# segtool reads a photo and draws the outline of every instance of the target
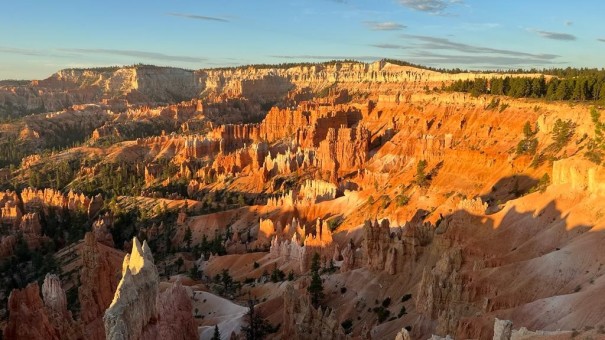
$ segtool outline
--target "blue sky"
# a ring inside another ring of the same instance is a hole
[[[273,63],[350,58],[368,62],[382,58],[394,58],[436,67],[457,67],[469,69],[536,67],[604,67],[605,43],[605,2],[600,0],[573,1],[569,0],[315,0],[195,0],[148,1],[23,0],[4,2],[0,14],[0,79],[43,79],[61,68],[118,65],[141,63],[173,66],[191,69],[259,63]]]

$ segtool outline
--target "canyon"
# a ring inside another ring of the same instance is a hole
[[[592,155],[598,152],[599,131],[592,116],[603,108],[587,103],[463,93],[444,89],[452,81],[512,77],[536,77],[540,74],[452,73],[398,65],[384,60],[372,63],[338,62],[281,67],[247,67],[191,71],[151,66],[59,71],[46,80],[0,87],[0,111],[11,107],[17,115],[30,115],[0,126],[1,137],[23,147],[24,155],[6,166],[0,200],[0,260],[3,264],[1,323],[5,339],[211,339],[217,329],[222,339],[266,338],[271,339],[597,339],[605,337],[603,244],[605,169]],[[61,140],[74,130],[83,132],[74,146]],[[557,138],[563,122],[570,122],[563,143]],[[536,144],[533,153],[522,148],[529,142]]]

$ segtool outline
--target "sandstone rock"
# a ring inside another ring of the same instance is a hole
[[[158,314],[156,300],[158,293],[159,276],[150,250],[146,242],[141,245],[137,238],[133,238],[132,254],[127,254],[124,260],[121,279],[111,304],[104,314],[105,333],[107,339],[140,339],[146,326],[157,322]]]
[[[395,340],[411,340],[411,338],[408,332],[405,328],[402,328],[401,331],[398,332],[395,338]]]
[[[345,339],[347,338],[342,329],[334,311],[330,310],[315,309],[312,305],[308,294],[302,294],[296,291],[292,285],[289,283],[284,292],[284,305],[283,309],[282,338],[287,338],[304,340],[309,339]]]
[[[9,297],[8,302],[9,320],[3,334],[5,338],[19,340],[53,339],[60,340],[61,336],[58,330],[53,327],[45,308],[39,292],[39,287],[37,283],[32,283],[23,289],[16,289],[12,291]]]
[[[197,326],[193,317],[191,300],[185,287],[181,285],[180,281],[176,281],[173,285],[160,294],[157,298],[159,319],[157,325],[158,330],[157,332],[158,336],[157,339],[173,339],[192,340],[198,338]]]
[[[0,223],[8,226],[12,228],[19,226],[22,216],[21,210],[18,206],[18,201],[9,200],[4,203],[0,208]]]
[[[103,196],[102,198],[101,194],[98,194],[92,198],[87,208],[88,217],[90,218],[94,218],[99,212],[103,207],[104,203]]]
[[[326,182],[319,180],[308,180],[300,187],[299,195],[304,202],[308,204],[317,203],[324,201],[331,200],[336,198],[337,192],[337,188],[334,184]]]
[[[82,267],[80,273],[80,285],[78,289],[78,296],[81,308],[80,316],[80,320],[83,326],[83,333],[86,339],[105,339],[105,332],[102,318],[106,309],[108,308],[112,301],[114,292],[118,284],[119,278],[120,268],[114,268],[108,260],[100,251],[99,246],[93,233],[87,233],[84,238],[84,241],[80,255],[82,258]]]
[[[70,211],[88,211],[91,203],[91,199],[82,194],[78,194],[71,191],[66,195],[56,190],[48,188],[43,190],[37,190],[30,188],[26,188],[21,193],[21,197],[23,202],[24,208],[26,212],[44,212],[47,216],[50,208],[58,210],[66,209]],[[98,206],[98,201],[93,205]]]
[[[113,238],[110,229],[113,225],[113,217],[110,213],[106,213],[93,222],[92,227],[92,231],[97,242],[101,243],[113,248],[114,246]]]
[[[0,238],[0,258],[4,258],[12,255],[17,241],[16,237],[13,235],[7,235],[9,236],[4,236]]]
[[[511,321],[507,320],[500,320],[496,318],[494,324],[494,333],[493,340],[509,340],[511,339],[512,327],[513,325]]]
[[[61,335],[61,339],[77,339],[81,337],[81,330],[75,323],[70,312],[67,310],[67,300],[65,292],[61,287],[61,283],[57,275],[47,274],[42,286],[42,294],[45,307],[52,325]]]

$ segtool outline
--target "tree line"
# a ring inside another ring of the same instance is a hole
[[[546,82],[545,76],[535,77],[508,77],[488,79],[486,78],[477,78],[473,80],[457,80],[444,89],[448,91],[461,92],[469,93],[474,96],[485,94],[502,95],[518,98],[543,98],[549,100],[562,100],[595,101],[605,100],[605,71],[595,71],[591,73],[584,73],[578,76],[559,78],[553,78]]]

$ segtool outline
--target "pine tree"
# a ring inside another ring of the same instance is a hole
[[[219,329],[217,325],[215,325],[213,337],[212,336],[211,340],[221,340],[221,335]]]
[[[320,301],[322,300],[324,295],[323,290],[323,286],[320,274],[319,275],[320,265],[320,257],[318,253],[315,253],[312,259],[311,270],[311,282],[308,288],[308,292],[310,293],[311,299],[312,304],[316,307],[318,306]]]
[[[427,166],[427,164],[426,160],[420,160],[417,165],[417,170],[415,178],[416,184],[422,187],[423,186],[425,185],[427,180],[425,170]]]
[[[260,340],[265,338],[267,334],[272,333],[276,331],[270,324],[257,313],[256,314],[254,303],[250,298],[248,301],[248,311],[246,315],[247,323],[249,323],[245,326],[242,326],[241,329],[245,336],[246,340]]]
[[[192,234],[190,227],[187,227],[187,228],[184,235],[183,240],[186,245],[186,249],[189,250],[191,250]]]

